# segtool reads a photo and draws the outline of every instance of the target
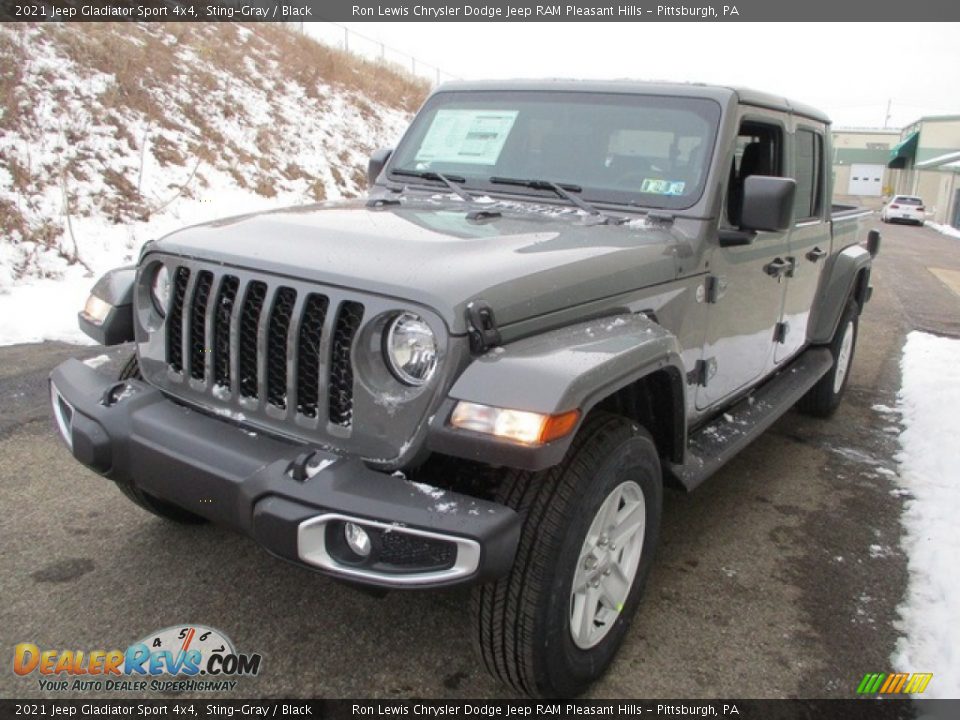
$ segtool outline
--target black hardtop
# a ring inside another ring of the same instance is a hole
[[[488,92],[503,91],[617,93],[711,98],[725,106],[732,98],[742,104],[765,108],[803,116],[827,124],[831,122],[828,116],[820,110],[781,96],[745,88],[695,83],[663,82],[626,79],[608,80],[557,79],[527,79],[450,81],[438,87],[435,93],[454,92]]]

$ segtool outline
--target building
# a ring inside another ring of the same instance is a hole
[[[901,130],[899,141],[891,150],[887,165],[891,169],[897,169],[895,184],[895,193],[914,195],[922,198],[926,204],[930,219],[937,223],[960,228],[960,136],[960,115],[925,116]]]
[[[888,167],[891,150],[901,141],[901,131],[893,129],[875,129],[840,128],[832,130],[833,146],[833,179],[834,195],[866,196],[881,197],[892,193],[897,174]]]

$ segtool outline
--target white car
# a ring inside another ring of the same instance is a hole
[[[915,223],[922,226],[925,220],[925,208],[923,200],[919,197],[903,195],[897,195],[881,210],[881,221],[886,222],[906,222]]]

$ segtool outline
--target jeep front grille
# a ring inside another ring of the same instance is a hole
[[[352,426],[354,399],[353,347],[364,316],[364,304],[342,298],[333,303],[329,295],[292,287],[272,278],[257,279],[210,270],[178,266],[174,272],[172,297],[166,323],[166,363],[171,379],[209,396],[213,405],[237,405],[239,410],[260,410],[275,418],[291,418],[294,413],[306,422],[323,420],[345,429]]]

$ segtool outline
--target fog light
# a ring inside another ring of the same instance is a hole
[[[359,556],[364,558],[368,557],[371,551],[371,542],[369,534],[360,526],[351,522],[347,522],[344,527],[344,533],[347,544],[351,550]]]

